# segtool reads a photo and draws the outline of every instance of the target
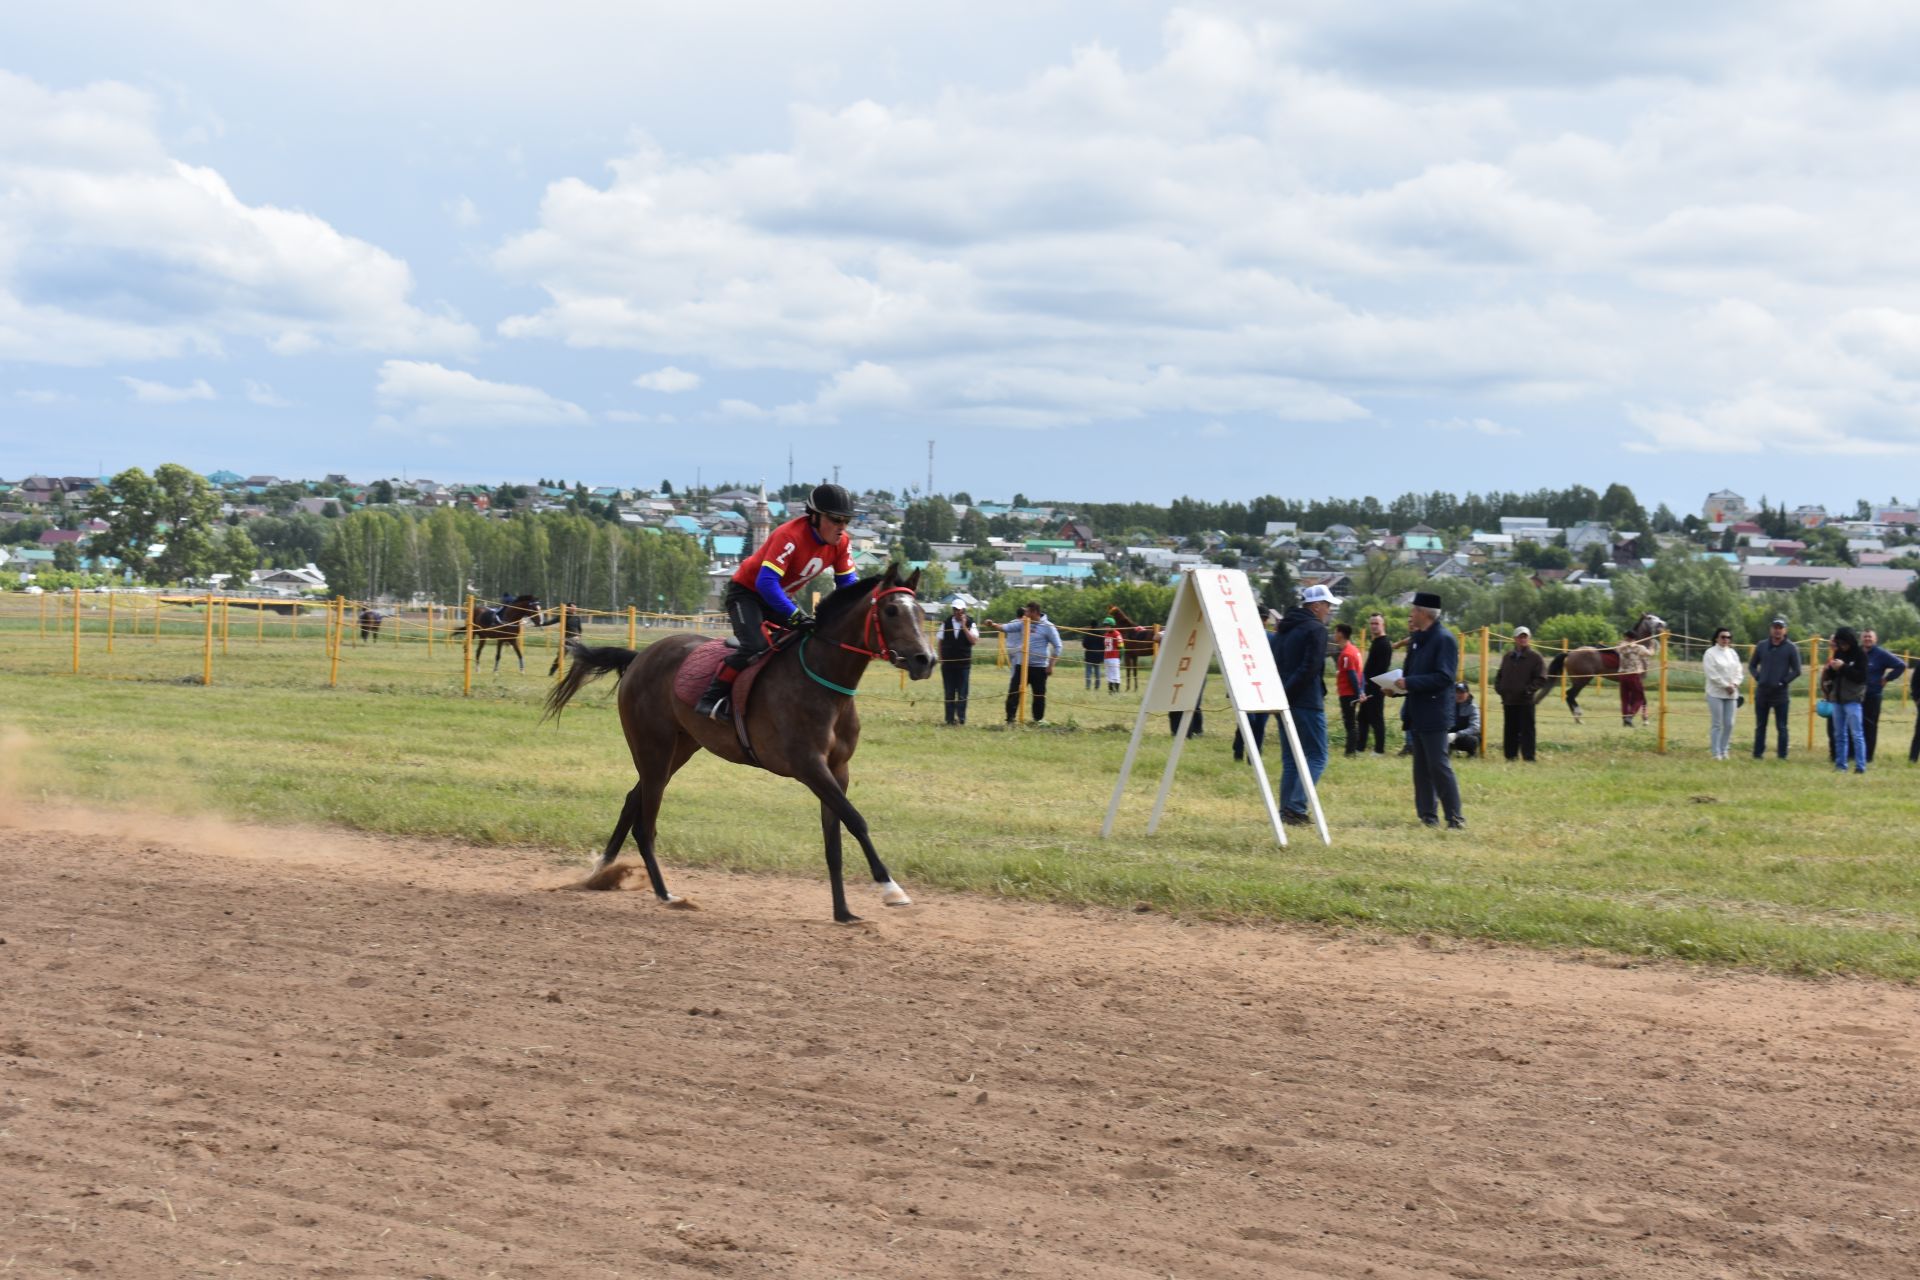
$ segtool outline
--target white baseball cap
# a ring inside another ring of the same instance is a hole
[[[1336,607],[1341,603],[1325,585],[1316,584],[1306,588],[1302,594],[1302,601],[1307,604],[1319,602],[1324,602]]]
[[[1531,637],[1531,631],[1529,627],[1522,625],[1516,627],[1513,634],[1517,637],[1523,635]]]

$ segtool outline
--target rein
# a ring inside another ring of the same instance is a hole
[[[862,633],[862,643],[872,647],[863,647],[843,642],[836,642],[840,648],[867,658],[880,658],[893,662],[897,656],[886,642],[880,623],[877,605],[882,598],[894,594],[914,595],[911,588],[900,584],[877,592],[870,601]],[[857,690],[829,681],[811,669],[806,663],[806,646],[812,635],[803,635],[798,648],[800,665],[807,676],[828,689],[849,696],[856,696]]]

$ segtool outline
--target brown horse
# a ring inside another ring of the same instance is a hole
[[[1579,695],[1590,682],[1618,671],[1620,663],[1618,648],[1581,647],[1554,656],[1548,668],[1549,677],[1560,677],[1563,673],[1570,678],[1564,698],[1577,724],[1583,717],[1578,702]],[[1638,641],[1657,635],[1668,627],[1663,619],[1652,613],[1644,613],[1626,634],[1628,639]],[[1535,696],[1536,705],[1547,697],[1552,685],[1543,687]]]
[[[362,641],[370,643],[377,642],[383,616],[378,610],[368,606],[361,610],[358,617],[359,634]]]
[[[864,819],[847,798],[848,764],[858,744],[860,722],[853,695],[871,658],[883,658],[918,680],[929,678],[938,664],[923,635],[915,596],[920,574],[901,580],[891,564],[883,575],[862,579],[836,591],[819,606],[814,628],[796,643],[782,645],[755,679],[745,710],[747,735],[760,768],[801,782],[819,798],[834,920],[852,923],[843,885],[841,826],[854,833],[886,906],[905,906],[911,902],[879,859]],[[574,663],[547,697],[545,718],[558,715],[583,684],[607,672],[622,673],[615,695],[624,732],[639,780],[629,793],[588,887],[614,888],[625,876],[608,874],[630,832],[639,849],[656,898],[671,903],[655,854],[656,823],[664,790],[674,773],[702,747],[730,763],[749,763],[732,723],[700,717],[675,695],[675,674],[705,639],[697,635],[674,635],[641,650],[568,644]]]
[[[1156,648],[1157,628],[1151,624],[1137,624],[1116,604],[1107,608],[1107,614],[1113,618],[1120,632],[1125,689],[1138,688],[1140,657],[1153,655]]]
[[[541,613],[542,605],[536,597],[522,594],[498,606],[489,606],[479,610],[473,621],[472,633],[475,643],[474,656],[476,664],[483,658],[486,643],[490,640],[495,643],[494,670],[497,674],[503,648],[510,645],[517,655],[521,672],[525,670],[524,652],[521,645],[522,621]]]

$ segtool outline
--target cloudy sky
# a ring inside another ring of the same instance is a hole
[[[936,491],[1122,500],[1631,484],[1644,501],[1693,510],[1713,487],[1797,503],[1920,497],[1920,87],[1920,2],[1569,3],[1525,0],[1153,4],[1137,0],[703,1],[200,0],[191,6],[64,0],[0,15],[0,477],[183,462],[204,470],[643,483],[823,477],[896,490],[926,485],[930,439]]]

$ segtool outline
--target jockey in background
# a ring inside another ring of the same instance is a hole
[[[810,628],[814,621],[796,603],[792,595],[824,571],[831,569],[837,587],[855,582],[846,528],[852,517],[853,499],[844,487],[832,483],[815,486],[805,505],[805,514],[774,528],[765,543],[737,568],[724,594],[724,606],[739,646],[730,652],[694,709],[698,715],[724,720],[730,716],[729,689],[735,678],[769,648],[761,626],[766,619],[796,630]]]

